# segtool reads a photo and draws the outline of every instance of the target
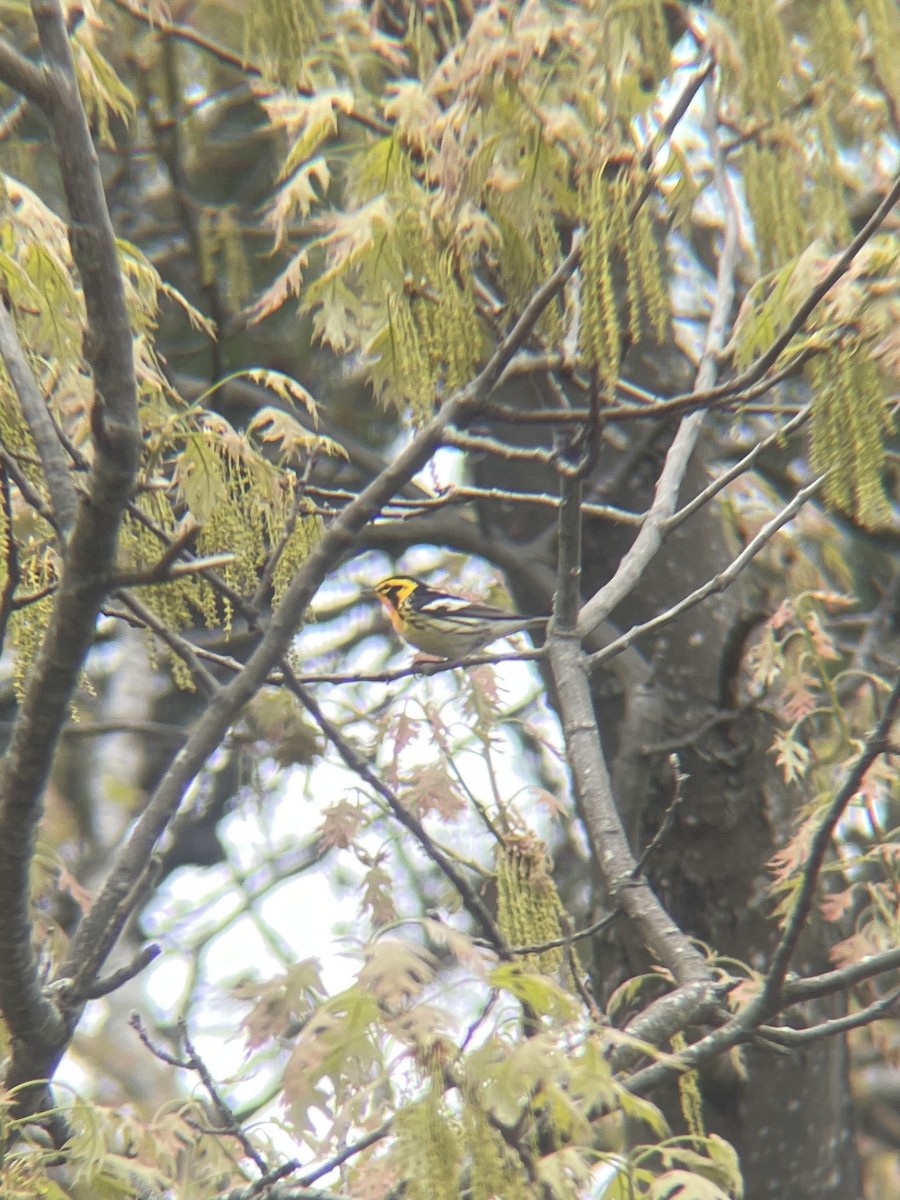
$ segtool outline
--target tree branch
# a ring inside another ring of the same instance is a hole
[[[4,647],[9,620],[15,608],[14,599],[16,590],[20,581],[20,571],[18,554],[15,539],[8,533],[12,529],[13,515],[10,484],[10,473],[4,459],[0,458],[0,519],[6,531],[5,577],[0,594],[0,653]]]
[[[809,420],[812,410],[811,404],[806,406],[783,426],[758,443],[741,459],[730,468],[723,472],[689,502],[675,512],[666,523],[664,532],[666,536],[706,504],[727,485],[748,470],[769,447],[781,443]]]
[[[48,106],[50,94],[44,72],[5,40],[0,38],[0,78],[6,85],[33,103],[44,109]]]
[[[799,979],[786,979],[782,991],[786,1005],[819,998],[851,987],[856,984],[890,971],[900,969],[900,947],[895,947],[878,954],[868,956],[860,962],[851,963],[844,967],[815,976]]]
[[[94,978],[117,939],[126,918],[123,901],[145,869],[154,846],[177,811],[188,786],[220,742],[243,706],[263,685],[286,652],[318,587],[332,566],[351,549],[362,528],[416,475],[442,443],[445,431],[454,423],[465,424],[473,419],[509,361],[527,337],[545,307],[575,266],[574,251],[543,285],[537,289],[521,315],[474,381],[449,398],[428,424],[360,494],[337,515],[294,578],[243,670],[221,689],[197,719],[186,742],[166,772],[119,854],[92,908],[76,932],[60,974],[78,979],[83,987]]]
[[[72,479],[68,460],[61,443],[55,426],[19,338],[13,318],[4,303],[0,302],[0,352],[37,450],[55,517],[55,525],[64,541],[75,520],[78,498]]]
[[[617,811],[596,725],[583,659],[575,639],[550,632],[548,651],[574,783],[595,862],[603,878],[610,902],[632,920],[655,960],[669,969],[678,983],[711,982],[711,974],[704,958],[666,913],[646,881],[635,877],[636,864]]]
[[[860,251],[874,235],[900,200],[900,176],[898,176],[884,198],[870,218],[823,278],[810,292],[782,331],[771,344],[746,370],[715,387],[698,388],[691,392],[675,396],[658,404],[654,409],[654,415],[663,416],[701,405],[709,408],[718,400],[736,395],[755,385],[776,362],[796,334],[800,332],[809,317],[839,279],[845,274]]]
[[[824,476],[820,476],[798,492],[791,501],[760,529],[743,550],[726,568],[686,597],[661,614],[629,630],[590,657],[589,664],[592,670],[625,649],[641,636],[670,622],[687,610],[716,593],[724,591],[737,577],[771,539],[777,531],[794,518],[806,502],[812,497],[822,484]]]
[[[249,61],[245,54],[237,53],[205,36],[189,26],[164,18],[157,12],[151,14],[124,0],[111,0],[115,7],[126,13],[142,24],[163,35],[192,45],[208,54],[224,65],[232,67],[243,76],[260,77],[265,74],[259,66]],[[391,135],[391,126],[372,116],[354,109],[344,114],[351,120],[379,136]],[[298,94],[309,96],[313,94],[311,88],[297,87]]]
[[[656,488],[653,501],[638,535],[613,576],[582,608],[577,627],[579,637],[585,638],[633,591],[663,542],[667,526],[675,511],[679,491],[699,436],[704,416],[701,410],[684,417],[668,451]],[[723,246],[718,265],[716,286],[702,355],[696,376],[696,389],[708,389],[715,378],[717,357],[724,343],[734,297],[734,280],[739,250],[738,206],[727,178],[717,132],[715,90],[711,79],[704,76],[707,105],[707,123],[715,170],[715,179],[724,214],[725,228]]]
[[[206,1064],[197,1052],[188,1032],[186,1023],[182,1020],[179,1024],[179,1031],[187,1057],[181,1060],[153,1045],[137,1013],[133,1013],[129,1023],[138,1035],[141,1041],[155,1057],[168,1065],[197,1074],[209,1097],[217,1118],[221,1124],[221,1131],[235,1138],[248,1158],[254,1163],[262,1176],[267,1175],[269,1169],[265,1161],[249,1139],[231,1108],[221,1094]]]
[[[900,1003],[900,988],[895,988],[885,996],[860,1010],[801,1029],[788,1026],[776,1026],[760,1025],[757,1030],[761,1035],[770,1040],[791,1047],[802,1046],[821,1039],[840,1035],[895,1014]]]
[[[194,648],[188,640],[175,633],[148,608],[135,597],[124,590],[118,589],[114,594],[116,599],[131,612],[141,626],[149,630],[178,657],[184,662],[196,683],[207,696],[214,696],[219,689],[218,682],[202,664]]]
[[[83,999],[97,999],[113,993],[139,974],[162,953],[160,946],[151,942],[146,945],[135,955],[131,961],[112,973],[104,979],[98,979],[84,994]]]
[[[640,866],[635,862],[612,794],[612,786],[602,749],[588,683],[585,656],[574,630],[581,565],[580,477],[577,471],[561,475],[562,499],[559,515],[559,557],[556,607],[546,647],[557,695],[557,699],[580,816],[584,824],[593,855],[612,907],[631,919],[656,960],[670,969],[678,984],[700,982],[703,991],[712,978],[705,961],[669,916],[641,875]]]
[[[46,61],[44,106],[53,129],[70,216],[70,244],[82,281],[89,324],[87,351],[94,375],[95,401],[93,427],[96,453],[86,499],[79,507],[65,555],[62,576],[43,646],[33,667],[0,774],[0,1005],[12,1035],[13,1052],[6,1078],[7,1088],[51,1076],[70,1035],[71,1024],[42,993],[31,938],[30,869],[43,793],[58,739],[68,716],[70,699],[93,639],[95,622],[113,563],[120,520],[129,497],[140,451],[132,343],[116,249],[95,153],[78,90],[63,16],[59,3],[34,1],[33,11]],[[18,1112],[34,1111],[46,1098],[45,1084],[18,1092]]]
[[[832,991],[837,971],[807,980],[786,981],[787,970],[810,909],[819,871],[837,823],[874,760],[888,749],[890,730],[900,704],[900,683],[898,679],[877,725],[867,739],[863,749],[814,836],[803,875],[803,882],[760,994],[729,1022],[676,1055],[638,1071],[625,1081],[625,1087],[638,1094],[645,1094],[674,1076],[694,1068],[732,1047],[750,1039],[759,1029],[762,1022],[790,1004]],[[846,969],[849,983],[866,977],[864,970],[873,965],[871,960]],[[896,965],[892,958],[875,965],[875,973]]]
[[[808,856],[802,872],[802,881],[788,918],[781,940],[776,948],[759,997],[756,1003],[764,1015],[777,1009],[790,963],[810,911],[820,871],[837,825],[849,803],[857,792],[869,768],[877,758],[889,750],[891,729],[900,704],[900,676],[899,674],[875,729],[868,736],[862,750],[813,835]]]
[[[395,819],[412,833],[424,852],[437,866],[457,891],[468,912],[479,925],[491,948],[502,958],[510,958],[510,953],[502,934],[484,903],[456,866],[436,844],[416,817],[405,807],[397,796],[355,750],[335,724],[327,718],[320,706],[299,683],[289,665],[284,661],[282,668],[286,685],[300,701],[327,738],[331,741],[346,764],[378,794],[384,799]]]

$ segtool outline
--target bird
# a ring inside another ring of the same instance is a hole
[[[549,617],[528,617],[437,590],[412,577],[399,575],[387,577],[374,586],[374,592],[385,608],[394,629],[404,641],[431,657],[450,660],[464,657],[516,632],[546,625]]]

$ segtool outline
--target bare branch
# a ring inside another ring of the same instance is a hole
[[[32,509],[46,521],[53,528],[55,520],[55,514],[47,505],[39,492],[30,482],[20,466],[17,456],[13,454],[4,446],[0,443],[0,458],[10,478],[15,484],[19,492]]]
[[[824,994],[821,981],[827,980],[827,991],[834,990],[831,986],[835,972],[808,980],[786,981],[786,971],[809,912],[819,871],[837,822],[860,785],[868,769],[879,755],[886,752],[890,730],[900,704],[900,679],[897,680],[878,725],[866,740],[865,746],[815,834],[803,874],[803,881],[782,939],[773,956],[772,964],[760,994],[729,1022],[676,1055],[638,1071],[625,1081],[625,1087],[639,1094],[645,1094],[676,1075],[692,1069],[732,1047],[750,1039],[758,1032],[762,1021],[794,1002]],[[867,963],[854,964],[853,980],[865,978],[863,971]],[[876,965],[880,969],[893,969],[895,962],[892,958]]]
[[[640,403],[623,403],[607,397],[604,415],[609,422],[631,422],[637,420],[654,420],[699,408],[715,408],[720,411],[760,412],[772,416],[772,405],[755,405],[754,401],[767,394],[778,384],[797,375],[802,365],[811,357],[822,352],[821,348],[807,346],[790,359],[783,367],[748,387],[710,402],[707,392],[693,392],[676,400],[668,399],[644,390],[622,376],[616,381],[615,390],[637,399]],[[584,409],[568,408],[521,411],[510,405],[489,403],[484,410],[486,416],[522,424],[568,425],[583,422],[589,415]],[[578,363],[569,363],[566,376],[576,388],[586,391],[588,384],[572,370]],[[538,360],[546,371],[561,371],[565,364],[556,356],[547,356],[546,360]],[[785,415],[794,415],[790,407],[779,406],[779,411]],[[522,358],[521,353],[510,367]],[[511,374],[524,374],[525,370]]]
[[[612,904],[632,920],[655,960],[669,969],[678,984],[689,989],[692,1014],[710,1003],[714,995],[712,975],[704,957],[670,918],[640,874],[620,820],[600,742],[587,679],[586,661],[576,639],[559,632],[554,624],[549,632],[548,651],[580,813],[585,824],[593,854]],[[701,414],[694,414],[684,419],[668,453],[657,487],[656,494],[640,533],[611,583],[584,606],[575,634],[587,637],[614,606],[631,591],[661,544],[665,523],[674,511],[677,495],[700,431]],[[733,199],[722,182],[722,196],[726,214],[726,235],[704,353],[698,372],[698,382],[704,387],[714,374],[715,357],[723,341],[733,298],[733,281],[737,252],[737,216]],[[563,585],[579,564],[571,560],[578,543],[560,524],[560,580]],[[709,121],[715,127],[711,85],[707,82]],[[676,1006],[669,1002],[665,1010],[669,1018]],[[561,510],[561,522],[568,517],[565,502]]]
[[[537,289],[507,337],[502,340],[477,378],[448,400],[426,426],[333,521],[294,578],[243,671],[222,688],[198,718],[187,741],[167,771],[118,856],[102,890],[75,935],[61,973],[68,977],[78,974],[83,983],[93,978],[117,939],[126,915],[122,908],[123,897],[132,890],[134,880],[144,870],[153,847],[174,816],[189,785],[243,706],[268,679],[270,671],[279,663],[302,620],[304,612],[328,571],[353,545],[360,532],[377,512],[412,479],[442,443],[449,426],[469,423],[492,390],[505,367],[527,337],[542,312],[574,268],[577,257],[574,250],[552,276]]]
[[[899,674],[879,721],[865,741],[863,748],[816,829],[802,873],[802,880],[788,917],[782,937],[774,953],[757,1004],[763,1014],[775,1011],[780,1001],[789,966],[810,911],[820,871],[837,825],[847,806],[856,794],[870,766],[889,749],[891,729],[900,703],[900,676]]]
[[[583,929],[570,931],[557,938],[541,943],[524,946],[510,947],[510,955],[521,956],[538,954],[557,948],[570,948],[577,942],[594,936],[611,925],[623,915],[619,910],[614,910]]]
[[[806,321],[835,284],[845,274],[860,251],[878,230],[900,199],[900,176],[898,176],[887,193],[870,218],[823,278],[810,292],[783,330],[772,343],[747,369],[720,385],[676,396],[659,404],[654,411],[654,415],[663,416],[701,405],[707,408],[725,397],[732,397],[756,384],[776,362],[796,334],[802,330]]]
[[[699,436],[704,417],[703,413],[696,412],[683,419],[668,451],[656,488],[653,501],[634,543],[622,559],[612,579],[588,600],[581,611],[577,631],[582,638],[588,637],[616,606],[634,590],[662,544],[666,525],[675,509],[678,495]]]
[[[96,450],[87,499],[80,506],[65,553],[63,573],[42,649],[31,671],[0,776],[0,1004],[12,1036],[13,1053],[6,1077],[7,1088],[51,1076],[72,1028],[41,990],[32,946],[29,875],[42,795],[52,761],[52,753],[68,716],[69,701],[93,639],[95,622],[114,558],[118,527],[131,490],[140,451],[132,342],[115,242],[98,166],[78,88],[62,10],[57,2],[34,0],[33,13],[45,59],[43,103],[54,134],[70,218],[69,234],[73,257],[81,277],[90,332],[85,348],[94,374],[95,396],[92,424]],[[23,1113],[44,1102],[45,1084],[18,1091],[19,1110]]]
[[[666,1046],[674,1034],[682,1032],[690,1026],[715,1021],[721,1014],[720,989],[708,981],[696,980],[682,985],[655,1000],[627,1024],[625,1032],[636,1040],[635,1044],[622,1044],[612,1053],[612,1065],[616,1071],[628,1070],[647,1055],[641,1043],[647,1043],[659,1047]],[[627,1079],[624,1084],[630,1090],[640,1093],[650,1089],[640,1089],[631,1087],[631,1079]]]
[[[818,998],[844,990],[856,984],[893,970],[900,969],[900,947],[895,947],[878,954],[868,956],[860,962],[855,962],[838,969],[802,979],[786,978],[782,990],[785,1003],[790,1004]]]
[[[5,40],[0,38],[0,80],[13,90],[45,110],[50,102],[50,94],[44,72]]]
[[[131,961],[105,978],[97,980],[94,984],[83,992],[82,999],[97,999],[114,992],[139,974],[161,954],[161,949],[156,943],[147,943],[134,957]]]
[[[824,480],[824,474],[799,491],[751,540],[744,549],[724,570],[666,611],[640,625],[633,627],[624,634],[590,657],[589,663],[592,670],[617,654],[643,635],[672,621],[688,609],[730,586],[737,577],[771,539],[779,529],[792,520],[803,506],[818,490]]]
[[[195,1072],[199,1077],[210,1098],[215,1112],[224,1130],[238,1141],[245,1154],[257,1167],[264,1176],[268,1171],[267,1164],[247,1136],[231,1108],[223,1098],[204,1061],[198,1054],[189,1035],[186,1023],[182,1020],[179,1025],[179,1030],[188,1057],[184,1065],[185,1069]]]
[[[759,1025],[758,1033],[775,1042],[791,1047],[800,1046],[829,1037],[837,1036],[867,1025],[896,1013],[900,1004],[900,988],[896,988],[885,996],[860,1010],[801,1029],[788,1026]]]
[[[687,504],[673,514],[666,523],[665,529],[666,536],[706,504],[727,485],[747,471],[768,448],[781,442],[805,424],[810,419],[812,406],[807,405],[782,427],[758,443],[741,459],[730,468],[723,472]]]
[[[115,598],[136,617],[142,626],[150,630],[178,657],[185,663],[200,688],[209,696],[214,696],[219,690],[219,684],[200,661],[194,647],[184,638],[175,633],[144,604],[126,591],[120,589],[115,594]]]
[[[674,752],[669,755],[669,762],[672,772],[674,785],[672,798],[667,806],[658,829],[644,849],[633,870],[634,879],[644,873],[648,861],[664,842],[674,825],[676,811],[684,799],[683,785],[687,782],[689,777],[681,772],[678,755]]]
[[[548,643],[550,663],[557,692],[564,734],[576,792],[595,862],[602,876],[610,901],[635,923],[644,942],[657,962],[667,967],[678,983],[711,983],[711,974],[704,958],[668,915],[647,883],[635,876],[636,863],[626,838],[612,793],[611,783],[602,751],[582,656],[575,639],[551,632]]]
[[[340,1151],[324,1162],[306,1172],[297,1180],[302,1187],[307,1187],[327,1175],[357,1154],[386,1137],[390,1131],[390,1123],[385,1123],[350,1145],[346,1146]]]
[[[587,637],[634,589],[662,544],[668,524],[675,510],[678,494],[699,436],[704,414],[700,410],[684,417],[667,454],[652,503],[639,533],[610,581],[585,603],[576,628],[582,638]],[[715,178],[725,222],[724,242],[718,265],[717,279],[703,352],[696,376],[696,388],[708,389],[715,377],[717,357],[724,343],[734,297],[734,281],[739,249],[738,206],[727,178],[717,132],[715,90],[712,81],[704,75],[707,106],[707,125],[715,167]]]
[[[216,1115],[222,1126],[216,1133],[227,1133],[238,1141],[245,1154],[257,1167],[263,1177],[268,1173],[267,1165],[249,1140],[230,1107],[223,1098],[206,1065],[198,1054],[190,1038],[184,1021],[179,1022],[179,1032],[187,1055],[186,1059],[181,1059],[154,1045],[137,1013],[132,1013],[129,1023],[138,1035],[141,1041],[156,1058],[170,1066],[197,1074],[211,1101]]]
[[[65,540],[75,520],[78,498],[71,476],[69,462],[61,443],[55,426],[19,338],[13,318],[4,304],[0,302],[0,352],[41,460],[43,474],[50,496],[55,518],[55,526]]]
[[[455,888],[467,910],[481,928],[491,947],[502,958],[510,958],[510,952],[496,923],[476,891],[448,857],[436,844],[419,821],[352,746],[340,730],[324,713],[319,705],[298,682],[286,661],[282,666],[285,683],[304,706],[322,731],[335,747],[345,763],[379,795],[384,799],[395,819],[413,834],[423,851],[438,867]]]
[[[571,637],[578,612],[579,588],[582,568],[581,553],[581,517],[579,505],[582,492],[581,481],[563,477],[562,500],[559,512],[558,528],[559,532],[559,560],[557,572],[557,589],[554,599],[554,612],[548,634]]]
[[[15,539],[8,534],[12,527],[13,516],[8,467],[4,460],[0,459],[0,519],[6,531],[6,550],[5,577],[0,595],[0,652],[4,647],[9,620],[14,610],[14,596],[20,580],[19,561]]]
[[[697,94],[704,85],[709,87],[711,75],[717,65],[714,57],[708,57],[689,78],[685,87],[676,99],[669,114],[661,125],[655,136],[645,149],[641,158],[642,166],[649,171],[652,166],[656,156],[674,133],[681,121],[686,115]]]
[[[330,1173],[361,1152],[387,1137],[391,1130],[391,1122],[385,1122],[317,1166],[306,1171],[295,1183],[278,1186],[281,1180],[301,1170],[302,1164],[295,1160],[289,1160],[246,1187],[232,1189],[222,1194],[221,1200],[324,1200],[347,1200],[339,1194],[314,1189],[309,1186]]]
[[[163,18],[159,12],[151,13],[123,0],[111,0],[115,6],[141,23],[167,36],[194,46],[208,54],[224,65],[233,67],[237,72],[257,78],[263,75],[261,67],[247,60],[245,55],[232,51],[187,25]],[[345,114],[349,119],[381,136],[392,133],[391,127],[379,119],[354,109]],[[298,94],[312,95],[311,88],[297,87]]]
[[[454,485],[436,496],[418,501],[397,500],[384,507],[383,515],[401,521],[416,517],[422,513],[449,506],[468,503],[472,501],[532,505],[557,509],[560,504],[559,498],[547,493],[532,492],[458,485]],[[644,516],[612,505],[603,505],[586,502],[581,505],[581,514],[627,525],[638,525],[644,520]],[[308,494],[312,497],[327,495],[345,502],[353,498],[351,493],[315,488],[310,488]],[[580,418],[583,422],[588,414],[582,413]],[[500,456],[506,457],[505,450]]]
[[[126,720],[122,721],[111,720],[107,721],[84,722],[67,726],[63,731],[63,737],[72,740],[99,737],[122,733],[130,733],[142,737],[149,737],[180,743],[185,740],[186,734],[181,728],[153,721]]]

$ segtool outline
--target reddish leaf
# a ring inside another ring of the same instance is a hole
[[[822,658],[828,660],[836,660],[840,658],[832,638],[825,630],[817,613],[813,612],[808,614],[805,619],[805,624],[817,653]]]
[[[792,725],[798,722],[814,710],[818,701],[818,697],[815,690],[816,680],[812,675],[801,669],[786,682],[781,693],[778,709],[779,714],[786,723]]]
[[[769,619],[768,623],[775,631],[780,631],[792,623],[795,615],[792,599],[786,598],[779,606],[773,615]]]
[[[822,897],[819,902],[819,909],[824,919],[831,923],[839,921],[851,908],[853,901],[853,888],[847,888],[840,891],[830,893]]]
[[[362,825],[364,817],[361,808],[347,799],[343,799],[325,809],[324,818],[319,830],[319,844],[321,849],[335,848],[344,849],[351,845]]]

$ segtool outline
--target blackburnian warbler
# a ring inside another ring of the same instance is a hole
[[[373,590],[386,610],[395,630],[403,640],[428,655],[446,659],[462,658],[509,634],[547,624],[548,617],[530,618],[438,591],[411,577],[393,576],[380,581]]]

